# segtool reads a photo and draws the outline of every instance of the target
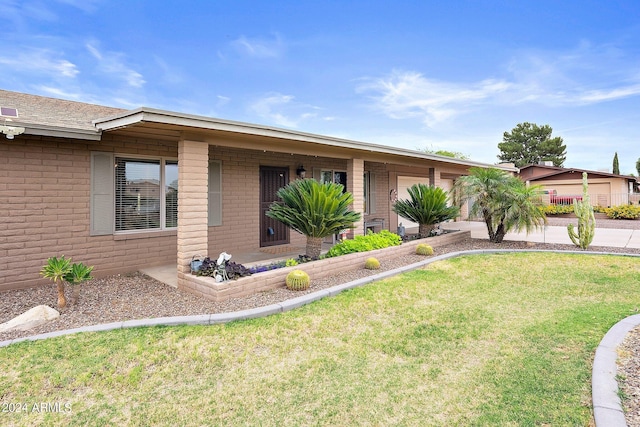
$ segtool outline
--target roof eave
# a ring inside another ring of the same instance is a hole
[[[92,140],[96,141],[101,139],[101,131],[97,130],[72,128],[67,127],[46,125],[39,124],[23,123],[16,121],[12,121],[11,126],[25,127],[24,135],[45,136],[88,140]]]
[[[495,167],[506,171],[517,172],[519,168],[501,165],[492,165],[480,162],[424,153],[418,151],[338,138],[307,133],[285,129],[234,121],[224,120],[208,117],[184,114],[143,107],[110,117],[94,120],[93,123],[99,131],[112,131],[128,127],[143,122],[147,122],[216,131],[222,131],[293,140],[298,141],[379,153],[397,155],[456,164],[471,167]]]

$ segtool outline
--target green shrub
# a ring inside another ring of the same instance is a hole
[[[604,211],[609,219],[640,219],[640,206],[628,205],[620,205],[609,208],[605,208]]]
[[[299,262],[295,259],[291,258],[286,260],[285,265],[287,267],[291,266],[295,266],[299,264]]]
[[[568,214],[574,214],[574,209],[573,205],[560,205],[552,204],[544,206],[543,210],[544,214],[548,216]]]
[[[291,290],[299,291],[308,289],[310,286],[310,279],[309,275],[305,272],[301,270],[292,270],[286,277],[286,287]]]
[[[365,269],[372,270],[376,270],[380,268],[380,263],[376,258],[372,257],[369,257],[365,262]]]
[[[417,245],[416,250],[416,254],[426,256],[433,255],[434,251],[432,247],[429,245],[422,243]]]
[[[402,239],[398,235],[387,230],[383,230],[378,233],[374,233],[370,232],[366,235],[360,235],[356,236],[352,239],[346,240],[333,246],[325,255],[324,258],[328,258],[353,253],[365,252],[367,251],[400,245],[402,243]]]

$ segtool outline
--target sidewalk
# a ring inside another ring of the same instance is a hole
[[[616,247],[640,249],[640,230],[624,229],[596,228],[592,246]],[[527,241],[539,243],[566,244],[573,244],[569,238],[567,228],[563,226],[546,226],[542,229],[539,229],[527,235],[525,232],[515,233],[507,233],[504,240],[519,241]],[[462,222],[448,223],[442,228],[452,229],[471,230],[471,238],[488,239],[488,234],[486,226],[483,222],[467,221],[460,221]]]

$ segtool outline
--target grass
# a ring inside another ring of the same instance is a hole
[[[70,403],[70,412],[0,413],[0,425],[239,425],[290,426],[307,425],[458,425],[465,426],[588,425],[591,421],[590,375],[594,350],[608,329],[620,319],[637,312],[640,305],[640,260],[636,258],[558,254],[519,253],[469,256],[432,264],[428,269],[416,271],[345,293],[284,314],[261,319],[207,327],[144,328],[75,335],[37,342],[23,343],[0,349],[0,403]]]

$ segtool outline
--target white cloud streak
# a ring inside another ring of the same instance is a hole
[[[505,81],[497,80],[485,80],[478,83],[465,85],[429,79],[416,72],[407,72],[395,71],[387,78],[370,79],[366,81],[357,88],[358,92],[374,92],[375,108],[379,109],[391,118],[400,119],[418,117],[428,126],[447,120],[458,114],[470,105],[483,102],[511,89],[511,84]]]
[[[130,87],[141,88],[146,82],[141,74],[129,67],[124,62],[124,55],[116,52],[102,52],[91,43],[87,43],[86,48],[90,53],[98,62],[100,71],[106,74],[125,81]]]
[[[398,119],[419,118],[429,127],[480,108],[513,106],[531,103],[551,107],[575,107],[613,101],[640,95],[640,75],[636,59],[629,60],[622,55],[619,50],[608,47],[594,47],[583,41],[574,51],[562,52],[524,52],[512,57],[504,71],[505,77],[498,79],[487,79],[476,82],[466,83],[433,79],[415,71],[394,71],[385,77],[364,79],[355,91],[370,96],[374,102],[373,107],[391,118]]]
[[[257,58],[278,58],[284,53],[285,47],[284,42],[278,34],[275,34],[272,39],[262,38],[249,38],[243,35],[230,44],[240,53],[247,56]]]
[[[28,50],[9,56],[0,56],[0,65],[7,67],[19,72],[29,72],[57,77],[74,78],[80,73],[76,65],[66,59],[56,58],[57,54],[48,50]]]
[[[274,92],[265,95],[265,96],[253,102],[250,106],[251,111],[260,117],[279,126],[295,128],[303,121],[311,120],[318,117],[317,112],[320,108],[309,105],[296,102],[294,96],[281,94]]]

